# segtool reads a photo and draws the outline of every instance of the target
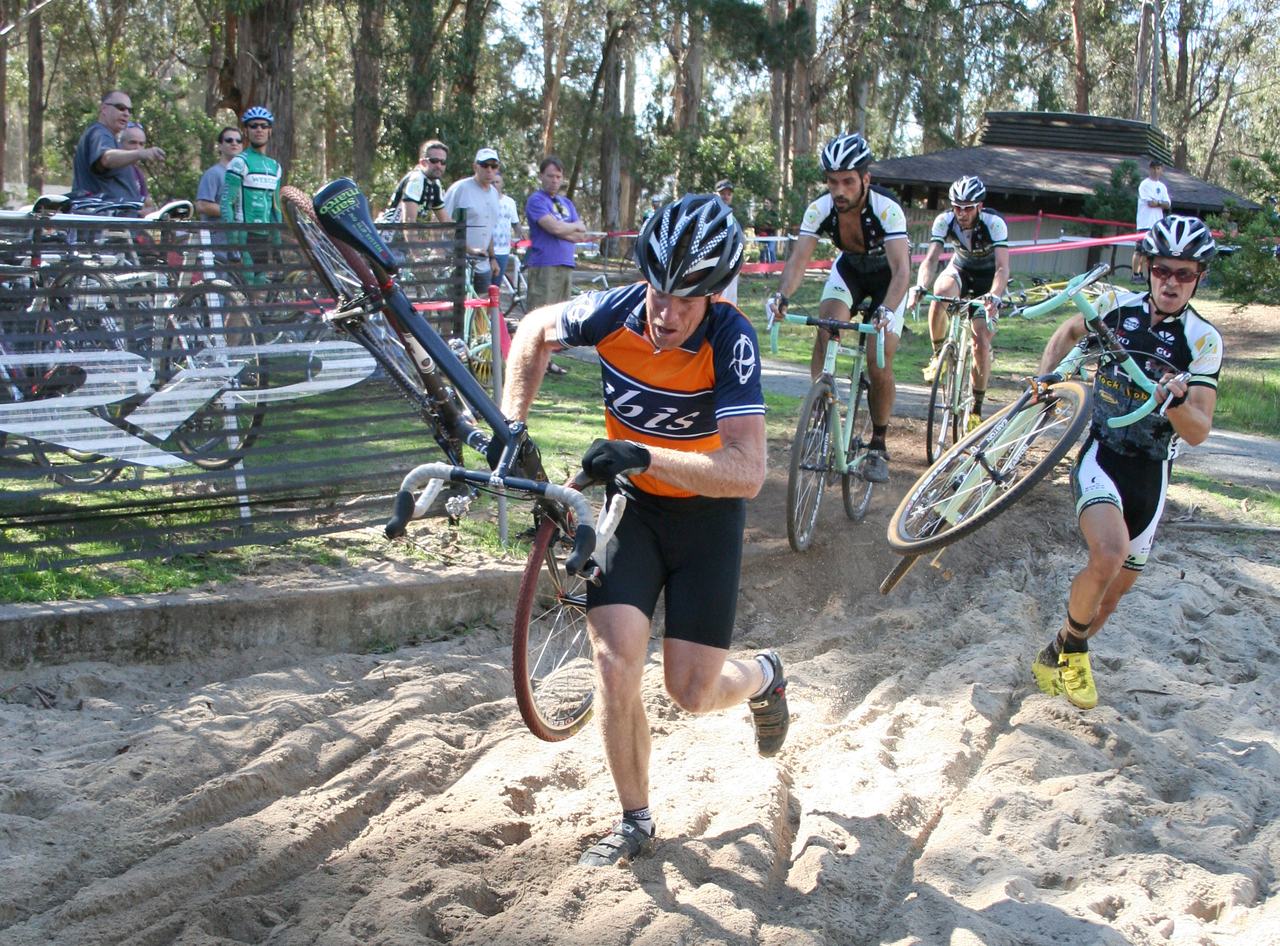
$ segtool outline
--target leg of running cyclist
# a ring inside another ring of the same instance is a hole
[[[647,808],[649,800],[649,777],[650,733],[641,695],[641,682],[650,633],[650,621],[642,611],[634,606],[618,604],[595,607],[588,611],[587,620],[592,639],[600,700],[598,712],[605,749],[618,794],[624,810]]]
[[[689,713],[700,714],[728,708],[741,703],[763,690],[766,684],[763,669],[759,661],[729,660],[725,649],[677,639],[664,639],[664,671],[666,688],[676,703]]]
[[[937,357],[946,339],[949,319],[944,304],[934,300],[929,306],[929,327],[932,349],[932,358],[923,372],[925,381],[931,383],[936,375],[937,365]],[[954,271],[948,267],[943,269],[933,284],[932,291],[934,295],[952,297],[957,296],[961,290]]]
[[[981,418],[984,397],[988,385],[992,360],[992,343],[993,333],[984,317],[970,319],[970,326],[973,332],[974,356],[972,371],[972,389],[973,395],[972,418]]]

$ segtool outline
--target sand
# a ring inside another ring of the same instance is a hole
[[[511,695],[507,631],[499,625],[389,654],[250,653],[161,666],[62,665],[0,675],[0,944],[31,944],[383,944],[764,944],[768,946],[1031,946],[1035,944],[1280,944],[1276,865],[1280,858],[1280,551],[1272,538],[1213,536],[1165,527],[1146,573],[1093,648],[1102,704],[1086,713],[1034,689],[1027,665],[1061,615],[1068,579],[1083,560],[1064,484],[1043,486],[1006,518],[948,551],[937,569],[918,567],[888,599],[873,590],[893,560],[882,545],[889,500],[881,497],[866,524],[849,525],[830,494],[814,551],[799,557],[786,550],[778,477],[752,509],[738,645],[777,646],[786,660],[794,719],[787,747],[772,761],[756,756],[745,709],[693,718],[664,696],[656,647],[644,683],[654,733],[653,800],[660,840],[633,868],[579,869],[576,855],[617,818],[612,786],[594,726],[562,745],[541,744],[523,729]]]

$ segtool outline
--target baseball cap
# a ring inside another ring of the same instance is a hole
[[[715,186],[715,191],[718,192],[722,190],[734,190],[734,187],[731,181],[727,179],[721,179]]]
[[[486,161],[500,161],[499,156],[495,149],[486,147],[478,150],[475,156],[474,163],[482,163]]]

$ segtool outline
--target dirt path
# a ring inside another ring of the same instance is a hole
[[[880,497],[867,524],[850,525],[829,493],[815,549],[801,557],[786,549],[782,479],[772,478],[751,512],[738,644],[779,647],[787,661],[795,723],[783,754],[770,762],[755,756],[745,711],[690,718],[664,698],[656,650],[644,684],[654,735],[653,799],[661,840],[632,870],[582,870],[575,857],[617,814],[596,730],[554,747],[527,736],[513,706],[504,633],[489,629],[388,655],[248,654],[231,662],[135,667],[80,664],[0,676],[0,717],[0,944],[32,944],[592,944],[757,943],[775,946],[878,944],[1258,944],[1280,941],[1275,865],[1280,859],[1280,659],[1280,555],[1273,544],[1234,544],[1165,530],[1145,578],[1094,649],[1103,704],[1086,715],[1030,686],[1027,662],[1060,615],[1068,577],[1080,560],[1064,484],[1041,489],[1003,520],[945,553],[939,569],[918,568],[888,600],[873,591],[892,561],[881,537],[890,497]],[[57,699],[47,709],[32,684]]]

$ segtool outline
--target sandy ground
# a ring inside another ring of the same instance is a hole
[[[1061,614],[1068,579],[1081,560],[1064,482],[1042,487],[1002,520],[948,551],[936,569],[918,567],[888,599],[873,590],[893,560],[882,543],[891,497],[880,495],[866,524],[850,525],[829,492],[815,549],[801,558],[786,549],[782,479],[774,477],[752,509],[738,644],[779,647],[787,663],[794,720],[788,745],[775,761],[756,756],[745,708],[694,719],[664,697],[656,648],[645,682],[655,739],[652,784],[660,843],[631,869],[579,869],[576,855],[617,818],[611,783],[595,728],[554,746],[525,733],[511,697],[507,633],[495,627],[388,655],[246,654],[230,661],[152,666],[69,665],[0,676],[0,944],[25,944],[650,944],[759,943],[767,946],[1115,944],[1280,944],[1276,865],[1280,858],[1280,554],[1274,541],[1163,531],[1147,573],[1093,649],[1103,703],[1087,714],[1033,689],[1027,664]],[[914,474],[902,463],[895,492]]]

